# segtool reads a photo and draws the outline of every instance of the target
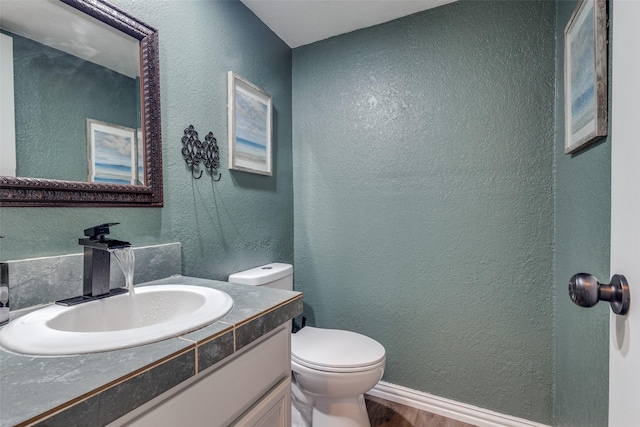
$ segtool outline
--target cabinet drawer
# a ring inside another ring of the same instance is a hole
[[[290,338],[288,329],[285,325],[258,342],[242,350],[228,362],[212,367],[186,382],[187,386],[179,386],[154,399],[155,406],[142,406],[133,417],[129,414],[121,419],[117,425],[136,427],[172,427],[183,425],[193,427],[210,427],[227,426],[236,419],[283,379],[290,377]],[[124,418],[129,421],[123,423]]]

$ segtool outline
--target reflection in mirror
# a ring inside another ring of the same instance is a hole
[[[1,166],[0,193],[2,206],[53,206],[86,205],[119,206],[127,205],[162,206],[160,119],[157,44],[157,32],[129,15],[100,1],[78,0],[3,0],[0,27],[2,42],[2,64],[11,63],[14,73],[1,72],[3,99],[9,84],[13,84],[13,106],[3,105],[2,133],[0,141]],[[13,132],[7,131],[5,109],[15,111]],[[6,75],[13,76],[13,82],[7,82]]]

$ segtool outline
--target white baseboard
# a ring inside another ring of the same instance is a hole
[[[366,394],[442,416],[481,427],[550,427],[543,424],[507,415],[433,395],[382,381]]]

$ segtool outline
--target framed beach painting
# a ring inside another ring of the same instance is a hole
[[[245,79],[232,72],[228,72],[229,154],[229,169],[242,171],[271,176],[272,172],[272,100],[270,95]]]
[[[565,53],[564,72],[565,94],[565,154],[573,153],[593,142],[607,135],[607,116],[608,112],[607,99],[607,23],[606,0],[581,0],[565,28]]]
[[[138,152],[136,145],[136,129],[126,127],[103,122],[92,119],[86,119],[87,132],[88,156],[88,181],[97,183],[131,185],[137,184],[138,166],[137,162]]]

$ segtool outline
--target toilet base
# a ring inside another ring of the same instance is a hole
[[[313,407],[312,423],[313,427],[371,427],[363,394],[357,397],[342,399],[330,399],[314,398]]]

